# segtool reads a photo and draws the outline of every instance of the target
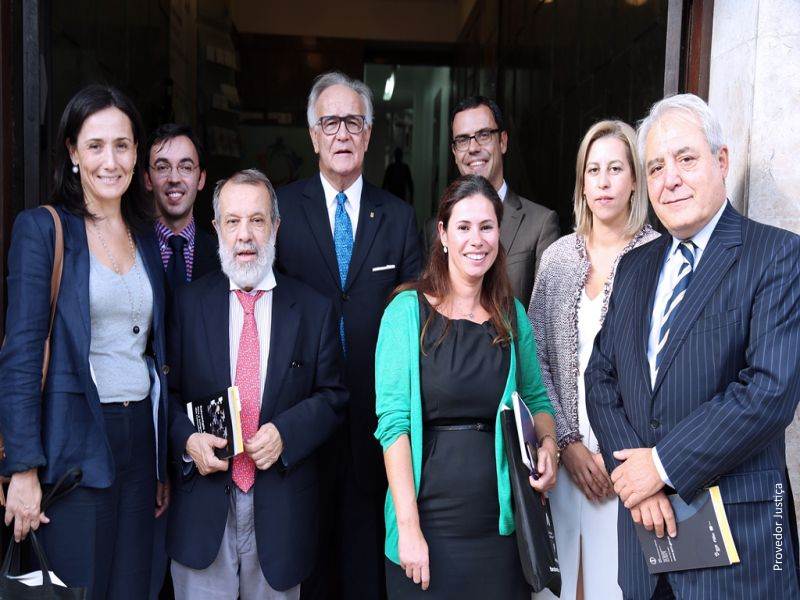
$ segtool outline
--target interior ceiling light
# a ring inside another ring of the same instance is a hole
[[[395,84],[395,75],[394,70],[386,80],[383,97],[383,101],[390,101],[393,95]]]

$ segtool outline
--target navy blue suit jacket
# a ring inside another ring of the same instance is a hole
[[[785,472],[785,430],[793,418],[800,392],[800,236],[744,218],[728,205],[722,214],[675,317],[655,385],[651,387],[646,350],[658,277],[673,237],[666,235],[627,254],[620,263],[607,315],[585,374],[588,416],[599,441],[609,472],[619,464],[611,454],[623,448],[655,447],[676,492],[689,503],[705,486],[719,485],[741,562],[730,567],[669,573],[668,579],[678,598],[799,598],[790,537],[784,534],[782,570],[776,570],[775,533],[776,496],[787,504]],[[626,598],[649,600],[657,580],[648,573],[629,511],[619,504],[619,581]],[[788,534],[786,511],[777,519]]]
[[[8,261],[8,305],[6,323],[6,341],[0,355],[0,428],[5,438],[7,458],[0,466],[4,476],[38,466],[43,483],[53,483],[70,468],[79,467],[83,473],[82,485],[101,488],[112,484],[115,474],[112,453],[107,439],[98,392],[90,374],[89,251],[83,218],[58,207],[63,226],[64,242],[63,273],[53,327],[48,375],[43,394],[40,389],[44,342],[48,330],[50,286],[54,248],[54,224],[50,213],[41,208],[26,210],[15,221]],[[153,293],[153,317],[148,347],[151,366],[152,389],[155,395],[154,420],[158,452],[158,476],[163,481],[166,458],[166,384],[163,367],[166,350],[164,327],[165,301],[163,269],[155,235],[150,228],[134,235]]]
[[[375,410],[374,358],[379,326],[390,293],[398,284],[417,278],[420,268],[419,242],[413,209],[398,198],[364,181],[353,252],[345,285],[341,286],[333,238],[320,175],[280,188],[277,192],[281,221],[277,239],[277,269],[308,284],[333,302],[335,321],[344,315],[346,345],[345,382],[350,392],[349,423],[349,450],[356,477],[363,490],[377,494],[385,492],[386,486],[382,452],[373,435],[378,423]]]
[[[260,426],[271,421],[279,431],[285,448],[279,461],[266,471],[257,470],[253,492],[255,532],[258,555],[265,578],[274,589],[286,590],[300,583],[310,572],[316,559],[318,508],[318,476],[315,449],[330,436],[342,420],[348,397],[341,380],[337,327],[330,301],[303,284],[276,273],[276,286],[273,292],[269,358],[260,415]],[[204,398],[231,386],[229,346],[229,279],[217,270],[177,290],[171,314],[168,340],[170,400],[172,404],[170,431],[171,454],[182,466],[186,442],[195,429],[186,415],[185,402]],[[194,569],[205,569],[215,560],[223,537],[232,487],[231,470],[201,476],[193,467],[175,486],[169,513],[167,552],[171,558]]]

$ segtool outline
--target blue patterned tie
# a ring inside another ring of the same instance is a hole
[[[349,216],[344,207],[347,197],[343,192],[339,192],[335,197],[337,204],[334,222],[334,241],[341,286],[343,292],[345,287],[353,246],[353,238],[352,225]],[[339,325],[340,336],[343,352],[346,352],[344,320],[342,315]]]
[[[684,260],[679,269],[678,278],[673,288],[673,291],[665,307],[661,321],[657,354],[656,355],[656,372],[658,371],[661,361],[666,353],[664,351],[669,337],[670,329],[677,313],[677,307],[683,299],[693,274],[694,262],[695,259],[693,250],[695,246],[692,241],[680,242],[678,247]]]

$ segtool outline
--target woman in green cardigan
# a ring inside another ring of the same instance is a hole
[[[493,598],[528,600],[531,592],[524,579],[516,546],[508,469],[499,421],[500,409],[511,406],[511,393],[518,390],[534,416],[541,444],[538,467],[541,477],[530,485],[543,492],[555,485],[558,450],[554,435],[553,411],[541,380],[533,334],[524,309],[514,298],[506,273],[506,257],[498,236],[503,207],[495,190],[485,178],[469,174],[456,180],[447,190],[439,206],[438,227],[441,244],[435,245],[421,279],[400,289],[383,314],[376,352],[376,399],[378,419],[377,439],[382,443],[389,486],[385,505],[387,590],[390,600],[453,598],[461,600]]]

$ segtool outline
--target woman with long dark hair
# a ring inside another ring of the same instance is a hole
[[[143,599],[148,595],[156,496],[164,477],[166,434],[166,404],[163,269],[152,229],[152,205],[143,193],[143,164],[138,145],[144,134],[139,114],[130,100],[113,87],[94,85],[82,89],[70,100],[62,116],[57,140],[55,183],[52,199],[63,228],[64,266],[50,342],[50,364],[43,391],[40,386],[43,352],[48,331],[50,282],[54,253],[55,220],[41,207],[21,212],[14,225],[9,256],[7,338],[0,354],[0,428],[5,438],[6,459],[0,465],[2,475],[11,476],[5,517],[18,540],[37,528],[52,568],[68,585],[88,588],[90,599]],[[42,491],[74,467],[82,471],[81,486],[41,513]]]
[[[438,210],[439,243],[434,248],[420,280],[400,288],[383,315],[376,352],[377,436],[382,445],[390,490],[386,502],[386,562],[388,598],[529,599],[531,590],[524,580],[515,539],[508,467],[499,422],[500,409],[511,406],[511,394],[517,390],[534,415],[541,444],[539,455],[540,480],[530,483],[541,492],[553,487],[558,459],[551,405],[541,381],[533,335],[523,307],[514,298],[505,270],[505,254],[498,238],[503,206],[495,190],[484,177],[469,175],[457,179],[446,191]]]

